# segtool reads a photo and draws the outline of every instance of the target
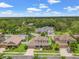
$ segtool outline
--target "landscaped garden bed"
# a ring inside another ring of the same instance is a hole
[[[4,55],[24,55],[25,51],[27,50],[27,46],[25,44],[21,44],[17,47],[11,47],[6,50],[3,54]]]
[[[79,45],[78,41],[74,41],[76,42],[73,42],[69,44],[71,51],[74,56],[79,56]]]

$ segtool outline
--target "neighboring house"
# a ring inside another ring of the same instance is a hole
[[[54,37],[56,42],[60,45],[60,47],[64,48],[67,47],[68,47],[68,42],[74,41],[74,39],[69,35],[59,35]]]
[[[0,44],[0,45],[7,46],[16,46],[16,47],[20,44],[22,40],[19,36],[14,35],[10,37]]]
[[[49,40],[48,42],[48,37],[38,36],[36,37],[35,37],[31,40],[29,41],[28,46],[30,48],[38,48],[47,47],[45,48],[50,47]]]
[[[76,34],[74,35],[71,36],[76,39],[79,38],[79,34]]]
[[[52,35],[54,32],[54,31],[53,27],[45,26],[47,27],[38,28],[37,27],[36,32],[39,33],[47,32],[48,35]]]

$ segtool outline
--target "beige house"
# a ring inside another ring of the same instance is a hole
[[[14,35],[12,36],[0,43],[0,47],[16,47],[21,43],[22,39],[23,38],[18,37],[20,36]]]
[[[38,37],[35,37],[31,40],[29,41],[28,46],[30,48],[36,48],[49,47],[50,46],[48,40],[48,38],[46,37],[40,36],[36,36]]]
[[[75,41],[72,36],[71,36],[67,34],[63,35],[58,35],[54,37],[54,38],[57,44],[58,42],[59,46],[63,48],[68,47],[68,42]]]

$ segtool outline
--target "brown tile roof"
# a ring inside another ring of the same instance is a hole
[[[75,38],[79,38],[79,34],[75,35],[72,36]]]
[[[68,45],[67,41],[68,42],[73,40],[73,38],[69,35],[59,35],[54,37],[56,42],[60,45]]]
[[[19,37],[15,35],[13,36],[8,39],[4,41],[4,43],[17,45],[20,44],[20,43],[22,39]]]
[[[72,38],[70,35],[59,35],[54,37],[56,41],[57,40],[68,40]]]

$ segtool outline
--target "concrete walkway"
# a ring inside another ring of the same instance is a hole
[[[72,53],[68,53],[67,48],[60,48],[60,55],[63,56],[72,56]]]
[[[34,56],[34,49],[28,49],[24,55],[29,56]]]

